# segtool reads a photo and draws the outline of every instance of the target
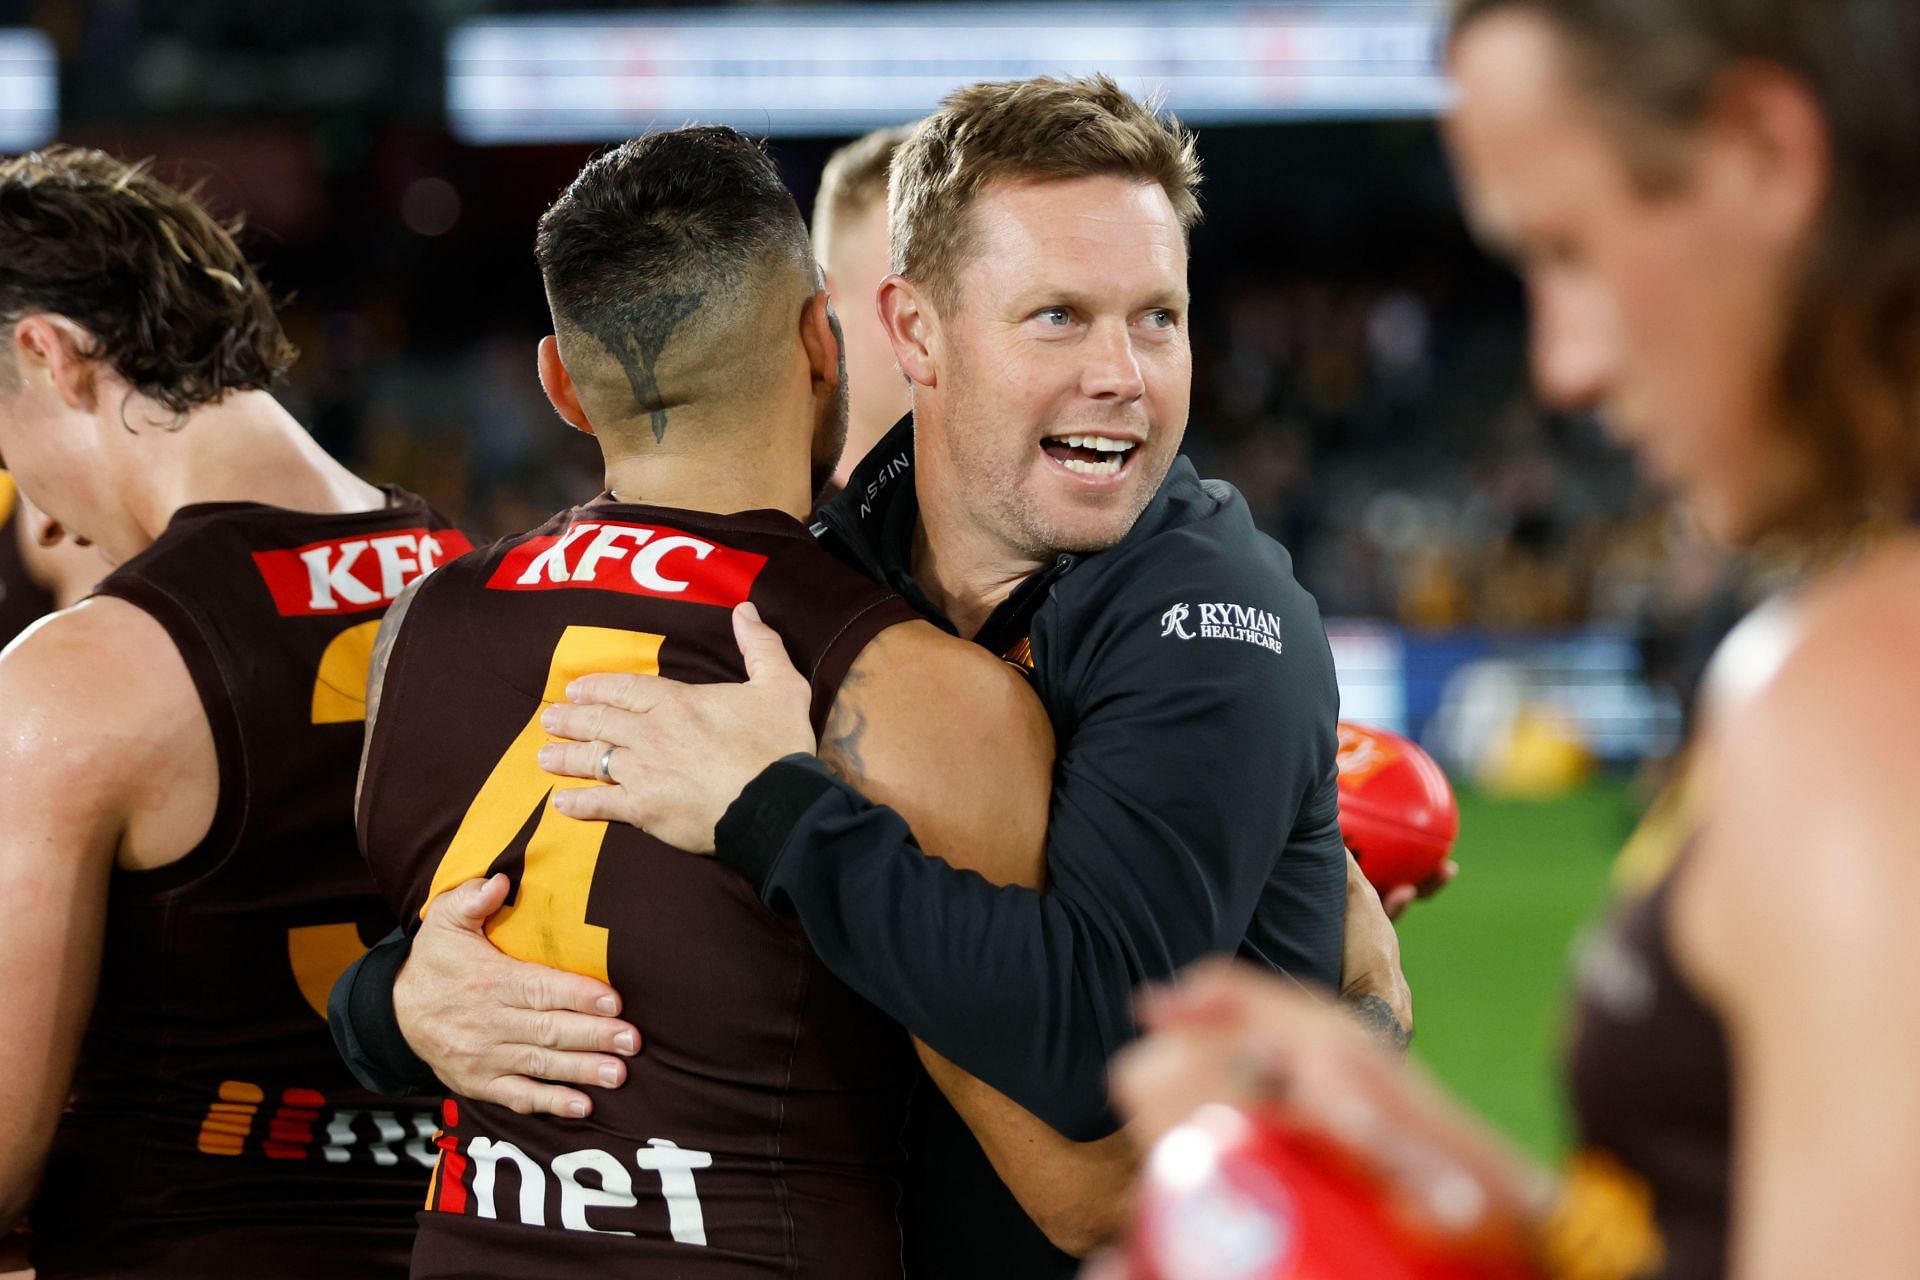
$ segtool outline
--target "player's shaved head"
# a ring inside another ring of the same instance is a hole
[[[541,219],[536,245],[563,362],[594,428],[611,443],[634,446],[664,440],[672,410],[723,403],[736,407],[771,393],[796,337],[796,317],[819,284],[797,204],[760,146],[725,127],[687,127],[634,139],[593,160]]]

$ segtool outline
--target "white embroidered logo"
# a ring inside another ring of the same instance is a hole
[[[1235,640],[1265,648],[1277,654],[1282,652],[1282,624],[1278,614],[1246,605],[1209,602],[1190,606],[1184,603],[1174,605],[1161,616],[1162,638],[1177,637],[1183,641],[1198,638]],[[1187,625],[1197,608],[1197,631],[1190,631]]]

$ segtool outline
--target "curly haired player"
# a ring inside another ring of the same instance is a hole
[[[0,657],[7,732],[0,744],[0,895],[13,909],[0,948],[0,1228],[31,1211],[40,1276],[184,1277],[229,1274],[239,1256],[252,1274],[292,1277],[403,1275],[434,1130],[431,1110],[379,1100],[359,1089],[333,1051],[321,1011],[331,978],[390,923],[354,850],[351,807],[368,655],[379,616],[406,583],[467,545],[415,496],[366,484],[332,461],[266,390],[294,357],[262,284],[225,229],[192,198],[101,152],[60,148],[0,163],[0,455],[24,494],[114,565],[94,596],[38,625]]]

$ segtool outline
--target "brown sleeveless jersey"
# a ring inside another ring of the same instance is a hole
[[[1570,1168],[1561,1207],[1548,1237],[1549,1250],[1582,1258],[1573,1274],[1621,1280],[1715,1280],[1725,1274],[1729,1223],[1732,1109],[1731,1065],[1721,1018],[1693,989],[1674,962],[1667,934],[1672,890],[1688,865],[1684,854],[1651,891],[1630,901],[1581,951],[1579,1007],[1569,1064],[1580,1146]]]
[[[548,739],[537,718],[575,676],[601,670],[640,671],[693,683],[742,680],[730,607],[751,599],[813,685],[816,730],[853,658],[884,627],[917,617],[900,599],[830,557],[798,522],[771,510],[715,515],[602,501],[562,513],[540,529],[489,547],[430,577],[413,598],[387,668],[360,811],[362,847],[387,898],[410,920],[437,891],[498,870],[514,878],[513,895],[488,932],[511,955],[609,979],[645,1040],[623,1089],[596,1090],[590,1119],[527,1117],[460,1097],[446,1102],[442,1156],[414,1252],[414,1277],[654,1275],[706,1280],[782,1276],[867,1280],[900,1275],[897,1210],[902,1118],[913,1069],[904,1034],[819,966],[796,923],[767,909],[742,877],[711,859],[670,850],[635,828],[561,817],[534,754]]]
[[[32,580],[23,556],[20,543],[18,492],[11,476],[0,470],[0,647],[4,646],[29,625],[52,610],[55,603],[51,593]]]
[[[381,512],[306,514],[244,502],[184,507],[150,548],[112,573],[97,590],[143,608],[164,627],[187,664],[212,728],[220,773],[217,811],[207,837],[176,864],[112,876],[100,987],[69,1104],[32,1217],[35,1262],[41,1276],[197,1277],[239,1274],[295,1278],[401,1275],[432,1160],[433,1100],[393,1103],[359,1089],[334,1050],[323,1012],[332,979],[393,921],[357,854],[352,821],[368,659],[377,622],[403,584],[469,544],[415,496],[395,491]]]

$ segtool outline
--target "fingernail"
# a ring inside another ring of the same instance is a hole
[[[608,1015],[617,1015],[619,1008],[618,999],[612,996],[603,996],[596,999],[596,1008],[600,1013]]]
[[[749,601],[743,603],[738,607],[741,615],[754,622],[760,622],[761,618],[754,604]]]
[[[580,687],[580,682],[576,680],[571,682],[566,686],[565,691],[566,698],[570,701],[576,701]]]
[[[552,746],[543,746],[536,753],[537,762],[544,769],[551,769],[559,763],[560,753],[559,748]]]
[[[557,707],[550,706],[541,713],[541,725],[550,732],[555,729],[560,718]]]
[[[569,1114],[576,1118],[584,1118],[588,1112],[588,1104],[582,1100],[573,1100],[568,1105],[567,1109]]]
[[[615,1051],[625,1054],[631,1054],[637,1051],[637,1037],[633,1032],[625,1031],[616,1034],[614,1041]]]
[[[602,1084],[612,1088],[620,1083],[622,1073],[620,1068],[613,1064],[603,1064],[599,1069],[598,1074]]]

